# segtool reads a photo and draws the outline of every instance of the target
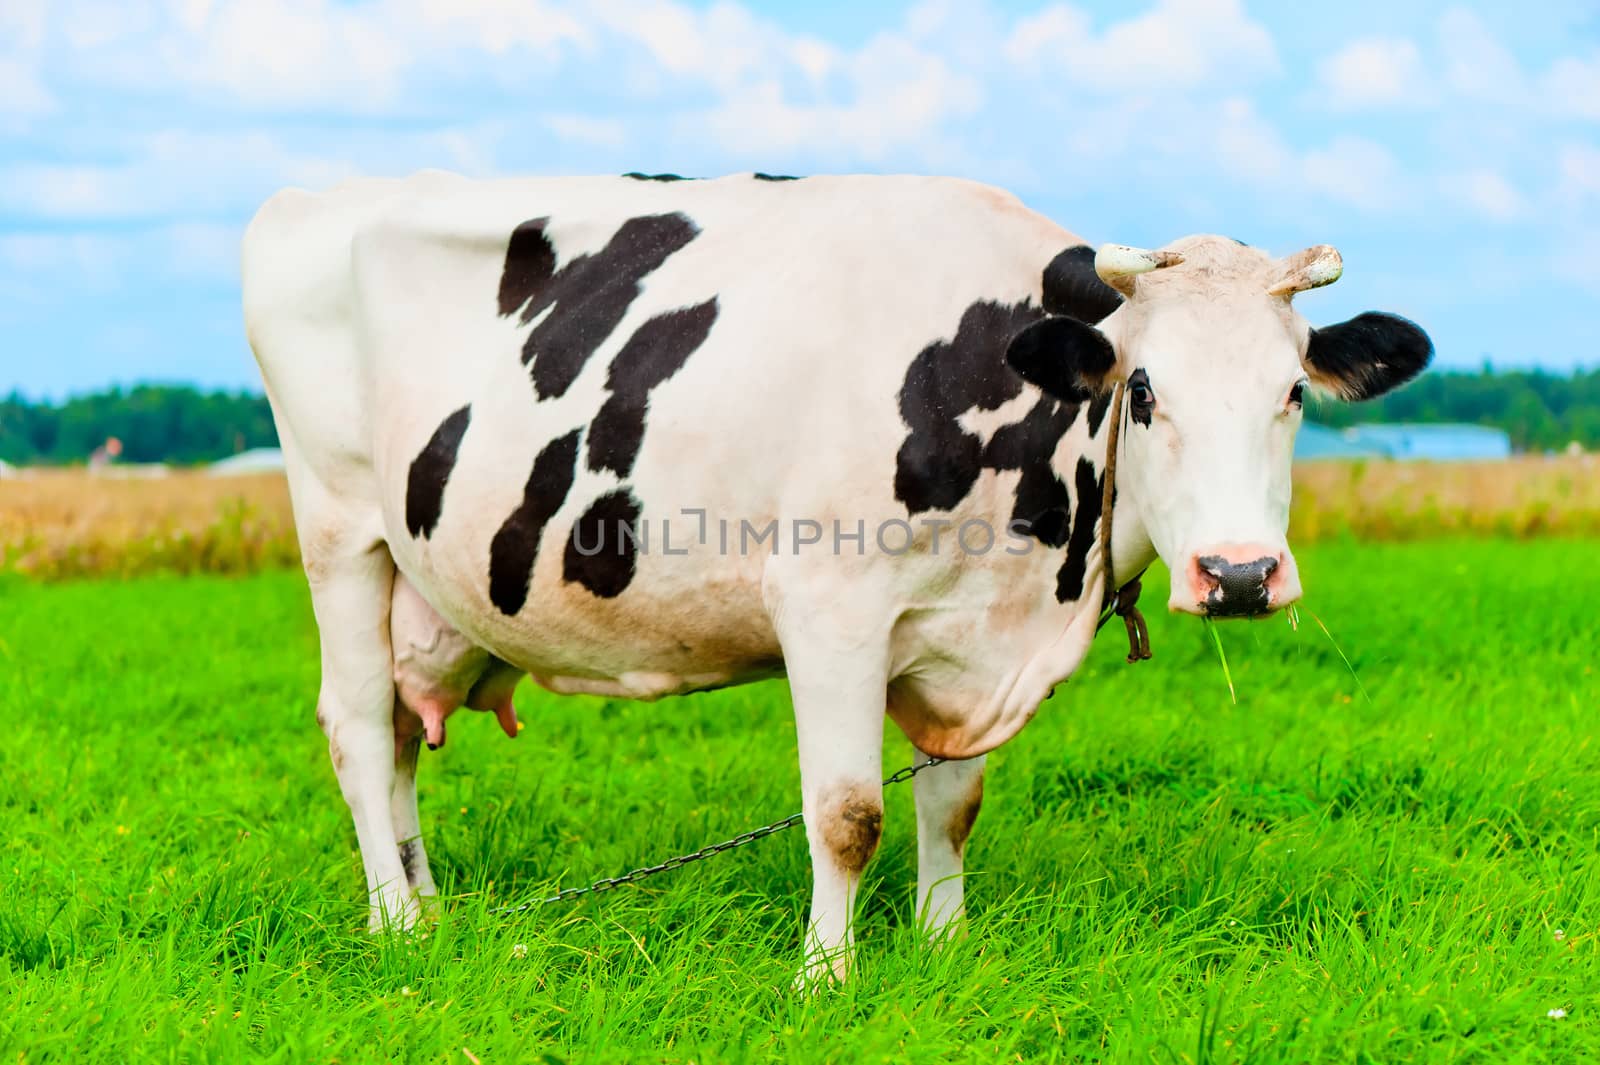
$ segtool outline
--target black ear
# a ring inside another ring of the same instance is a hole
[[[1379,396],[1412,379],[1427,366],[1433,354],[1433,346],[1425,332],[1410,320],[1394,315],[1376,312],[1366,312],[1346,322],[1311,331],[1305,361],[1314,382],[1353,402]]]
[[[1100,278],[1095,269],[1095,249],[1085,245],[1077,245],[1062,251],[1045,268],[1042,280],[1043,307],[1049,313],[1069,316],[1083,322],[1096,324],[1116,310],[1124,300],[1121,294]]]
[[[1042,319],[1019,332],[1010,342],[1006,355],[1007,363],[1024,378],[1058,399],[1070,402],[1084,402],[1103,390],[1117,359],[1111,343],[1099,330],[1073,318],[1056,316]]]

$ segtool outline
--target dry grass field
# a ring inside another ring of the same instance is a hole
[[[242,573],[295,564],[298,555],[285,483],[279,474],[219,478],[188,471],[157,478],[91,476],[82,471],[52,471],[0,482],[0,568],[55,580],[75,576],[159,573]],[[1532,457],[1496,463],[1317,462],[1298,467],[1290,537],[1295,545],[1351,537],[1367,540],[1410,540],[1459,535],[1515,537],[1600,535],[1600,455],[1552,458]]]
[[[242,573],[297,564],[298,556],[286,483],[278,473],[223,478],[188,472],[148,478],[92,476],[81,470],[35,472],[27,476],[0,481],[0,568],[50,579],[95,575],[129,576],[148,573]]]
[[[1553,457],[1532,456],[1488,463],[1444,463],[1369,461],[1305,463],[1296,468],[1291,524],[1291,543],[1316,542],[1350,536],[1366,540],[1414,540],[1445,536],[1495,536],[1519,538],[1593,536],[1600,532],[1600,454]]]

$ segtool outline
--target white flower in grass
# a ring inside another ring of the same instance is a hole
[[[1561,942],[1566,939],[1566,932],[1562,929],[1559,928],[1554,930],[1553,935],[1554,941]]]
[[[1565,1008],[1557,1007],[1547,1011],[1547,1018],[1558,1020],[1568,1017],[1568,1012]]]
[[[523,959],[527,957],[528,953],[528,949],[526,945],[522,943],[517,943],[511,948],[512,957],[516,959]]]

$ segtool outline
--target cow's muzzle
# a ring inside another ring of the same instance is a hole
[[[1233,563],[1218,555],[1204,555],[1196,560],[1203,584],[1210,584],[1203,600],[1206,613],[1215,617],[1256,615],[1267,612],[1271,605],[1271,595],[1268,588],[1269,580],[1279,567],[1279,560],[1268,555],[1247,562]]]
[[[1266,543],[1254,542],[1209,546],[1190,555],[1185,565],[1174,569],[1170,609],[1210,617],[1249,617],[1269,614],[1300,599],[1301,588],[1295,560],[1287,548],[1275,548]]]

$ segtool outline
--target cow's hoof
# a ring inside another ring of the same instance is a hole
[[[373,906],[369,914],[368,928],[369,934],[405,934],[416,928],[423,916],[422,906],[416,897],[408,893],[402,896],[395,896]]]
[[[800,969],[793,982],[793,989],[798,992],[814,994],[842,985],[850,979],[853,966],[852,952],[847,948],[828,954],[813,954]]]
[[[966,939],[968,935],[968,926],[964,913],[936,922],[931,921],[924,924],[922,930],[925,939],[929,946],[935,949],[942,948],[948,944]]]

